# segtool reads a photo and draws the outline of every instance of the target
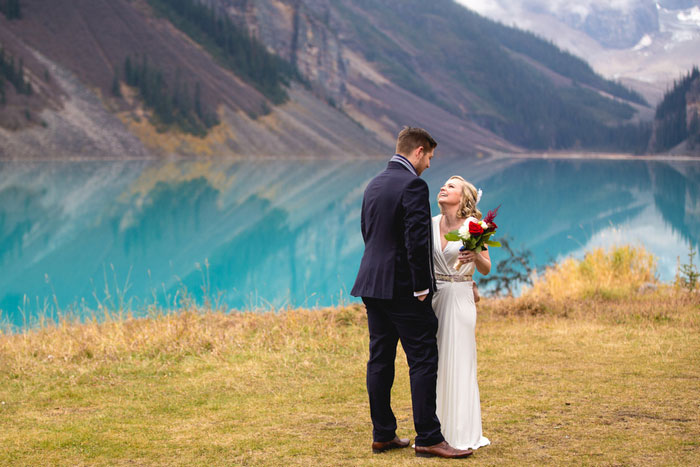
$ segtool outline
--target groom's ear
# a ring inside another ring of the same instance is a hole
[[[424,148],[423,146],[419,146],[414,150],[413,154],[416,159],[419,160],[423,157],[425,153]]]

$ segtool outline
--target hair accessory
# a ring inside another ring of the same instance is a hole
[[[476,200],[476,204],[478,204],[482,196],[482,190],[478,188]]]

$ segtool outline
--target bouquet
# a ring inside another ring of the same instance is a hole
[[[484,245],[495,247],[500,247],[501,243],[490,239],[496,231],[497,227],[494,220],[500,207],[500,204],[495,210],[489,211],[486,217],[480,221],[474,217],[470,217],[466,219],[462,227],[458,229],[445,234],[445,238],[449,241],[462,241],[463,245],[460,249],[460,251],[468,250],[473,251],[478,254],[482,251]],[[458,259],[453,266],[454,269],[459,270],[461,264]]]

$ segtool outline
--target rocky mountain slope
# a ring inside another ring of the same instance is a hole
[[[385,155],[392,150],[395,135],[403,125],[425,126],[438,138],[441,153],[463,155],[534,148],[598,147],[616,143],[613,128],[629,120],[645,103],[620,87],[597,77],[584,63],[527,34],[505,28],[473,14],[450,0],[437,0],[428,4],[414,0],[259,0],[204,0],[200,3],[245,31],[298,70],[298,77],[287,84],[287,98],[279,102],[262,92],[260,85],[227,66],[206,42],[167,16],[162,8],[184,0],[20,0],[22,16],[13,19],[0,15],[0,45],[16,63],[21,60],[24,73],[34,92],[26,96],[6,85],[6,102],[0,108],[0,157],[5,158],[200,156],[234,155],[243,157],[280,156],[344,157]],[[187,98],[217,117],[204,138],[160,125],[136,88],[125,83],[125,61],[147,63],[171,91],[183,87]]]
[[[217,64],[211,56],[166,20],[156,16],[150,6],[142,1],[111,0],[43,1],[23,1],[23,15],[21,20],[8,21],[0,16],[0,41],[8,52],[23,60],[25,71],[35,90],[34,96],[16,100],[10,94],[6,108],[0,109],[6,124],[0,130],[0,156],[5,158],[50,157],[137,157],[165,155],[209,155],[228,154],[244,156],[313,155],[357,155],[386,152],[387,146],[346,116],[317,98],[302,86],[296,85],[289,91],[292,97],[288,103],[266,114],[267,100],[252,86]],[[190,77],[191,84],[200,83],[203,102],[218,113],[222,122],[203,139],[173,131],[159,132],[149,121],[147,111],[128,88],[123,89],[124,98],[115,98],[111,91],[114,76],[120,72],[127,56],[144,57],[171,77],[177,73]],[[31,119],[26,117],[29,104]]]

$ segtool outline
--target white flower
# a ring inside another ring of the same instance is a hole
[[[459,228],[458,233],[461,238],[466,240],[470,238],[470,235],[468,226],[468,222],[465,222],[464,225],[463,225]]]
[[[481,226],[485,231],[488,227],[487,223],[483,221],[479,221],[480,226]]]

